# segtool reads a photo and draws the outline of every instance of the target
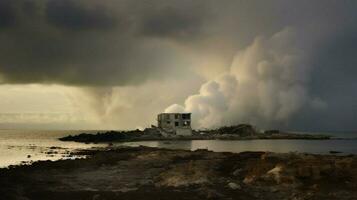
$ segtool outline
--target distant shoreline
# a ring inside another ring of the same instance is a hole
[[[280,139],[297,140],[328,140],[332,138],[331,136],[327,135],[304,134],[296,133],[283,132],[278,130],[274,130],[266,131],[262,133],[255,130],[249,125],[243,125],[247,127],[241,128],[241,125],[236,126],[224,127],[217,129],[199,131],[201,130],[194,130],[193,135],[187,136],[177,135],[173,135],[163,136],[160,132],[155,129],[136,130],[126,131],[117,131],[97,132],[96,134],[88,133],[83,133],[75,135],[69,135],[58,139],[64,141],[70,141],[86,143],[100,143],[123,142],[153,141],[164,141],[197,140],[263,140],[272,139],[276,140]]]

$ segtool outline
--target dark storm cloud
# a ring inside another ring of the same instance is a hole
[[[141,24],[139,30],[142,34],[147,36],[164,37],[194,37],[202,24],[203,24],[203,18],[206,16],[199,16],[205,14],[206,14],[202,8],[202,7],[180,9],[171,6],[167,6],[155,10],[147,16],[142,19]]]
[[[101,29],[112,28],[116,23],[115,17],[111,16],[107,13],[105,8],[98,6],[90,8],[85,8],[79,1],[67,0],[50,0],[47,5],[46,13],[47,17],[49,23],[61,28],[72,29]]]
[[[357,50],[356,46],[357,42],[357,27],[349,26],[344,30],[331,37],[321,45],[318,52],[314,55],[313,60],[314,70],[312,73],[312,79],[310,85],[311,92],[321,97],[328,104],[328,108],[322,112],[318,113],[311,113],[311,111],[307,110],[302,111],[300,116],[294,121],[298,122],[295,125],[296,129],[303,127],[307,130],[310,129],[321,130],[322,126],[324,130],[333,131],[339,131],[341,130],[352,131],[357,129],[356,123],[357,117],[357,81],[356,77],[357,73]]]
[[[168,74],[177,74],[176,65],[186,66],[188,61],[179,55],[169,42],[188,41],[200,32],[200,25],[205,17],[203,10],[205,6],[201,1],[194,3],[200,5],[197,9],[190,9],[191,14],[185,12],[184,5],[179,2],[164,2],[125,1],[61,0],[29,1],[13,0],[0,3],[1,17],[0,26],[3,27],[0,36],[0,73],[3,82],[12,83],[55,83],[75,85],[118,85],[137,84],[146,80],[160,77],[162,73]],[[152,41],[152,38],[156,38],[160,40]]]
[[[5,1],[0,1],[0,31],[3,27],[4,28],[14,25],[15,21],[14,7],[13,6],[11,2],[11,0],[3,0]]]

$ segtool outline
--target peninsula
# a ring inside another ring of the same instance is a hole
[[[331,136],[326,135],[304,134],[286,132],[277,130],[257,131],[252,125],[246,124],[241,124],[234,126],[228,126],[215,129],[199,130],[192,130],[192,134],[188,135],[166,134],[162,132],[159,128],[154,126],[143,130],[117,131],[113,131],[99,132],[95,134],[89,133],[83,133],[76,135],[70,135],[65,137],[59,138],[62,141],[71,141],[87,143],[100,143],[123,142],[138,141],[179,140],[217,140],[215,139],[224,140],[241,140],[264,139],[296,139],[319,140],[331,139]]]

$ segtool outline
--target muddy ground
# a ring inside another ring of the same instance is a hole
[[[85,159],[52,161],[41,161],[28,166],[20,166],[0,170],[0,199],[8,200],[17,199],[26,200],[31,199],[38,200],[45,199],[58,200],[87,199],[91,200],[132,199],[224,199],[265,199],[269,200],[290,199],[294,200],[305,199],[333,200],[338,199],[357,199],[357,156],[352,155],[346,156],[298,154],[294,153],[286,154],[281,154],[261,152],[225,153],[216,153],[205,150],[189,151],[160,149],[144,147],[128,148],[124,148],[92,150],[80,152],[79,154],[90,155]]]

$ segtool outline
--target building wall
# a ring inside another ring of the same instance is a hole
[[[172,131],[178,134],[183,133],[181,134],[186,135],[189,133],[188,132],[184,130],[187,129],[191,130],[191,113],[162,113],[158,115],[158,127],[168,131]],[[190,131],[190,133],[191,135],[192,131]]]
[[[190,128],[176,128],[176,135],[180,135],[187,136],[192,135],[192,129]]]

